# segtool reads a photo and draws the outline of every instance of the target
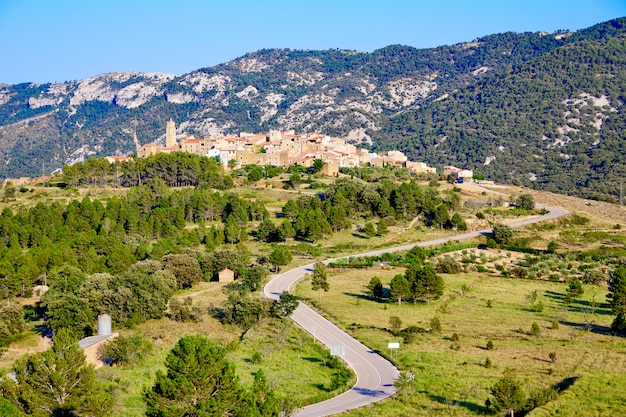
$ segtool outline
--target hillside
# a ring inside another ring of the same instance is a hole
[[[414,158],[422,158],[434,164],[451,163],[470,167],[496,180],[506,182],[515,179],[526,186],[560,192],[568,192],[589,197],[608,198],[619,195],[619,183],[625,174],[623,142],[626,122],[622,109],[626,82],[626,39],[623,35],[616,37],[587,36],[580,32],[577,41],[541,55],[506,71],[489,74],[477,82],[457,90],[442,100],[391,118],[388,124],[374,135],[381,148],[403,149]],[[587,33],[598,33],[590,29]]]
[[[126,72],[97,75],[89,79],[58,84],[0,86],[0,156],[5,162],[0,169],[0,176],[38,175],[92,155],[125,154],[136,151],[135,132],[140,144],[163,139],[165,122],[171,117],[177,122],[179,134],[207,135],[287,129],[348,137],[356,143],[371,144],[377,149],[399,147],[415,158],[439,165],[450,163],[465,165],[500,180],[519,179],[524,185],[571,192],[582,186],[595,193],[615,195],[614,169],[623,159],[623,152],[615,145],[621,136],[625,18],[621,18],[576,32],[495,34],[461,44],[421,50],[395,44],[370,53],[342,50],[319,51],[276,49],[254,52],[227,63],[182,75]]]

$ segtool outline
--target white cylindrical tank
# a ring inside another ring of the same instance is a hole
[[[112,332],[112,320],[110,315],[108,314],[101,314],[97,316],[98,324],[98,335],[110,335]]]

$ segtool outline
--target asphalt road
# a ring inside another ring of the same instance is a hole
[[[293,414],[299,417],[319,417],[331,415],[362,407],[381,400],[394,394],[396,390],[393,385],[399,374],[398,369],[391,363],[346,333],[338,327],[301,302],[290,318],[320,342],[330,348],[334,346],[345,346],[345,354],[341,357],[354,371],[357,377],[356,384],[349,390],[338,396],[322,402],[303,407]],[[313,264],[308,264],[277,275],[264,286],[264,295],[276,300],[282,291],[290,291],[293,284],[305,275],[313,271]],[[350,256],[371,256],[394,251],[408,250],[417,245],[421,247],[437,245],[453,241],[467,239],[490,233],[491,228],[448,237],[356,254]],[[559,208],[537,205],[537,208],[546,208],[549,212],[542,216],[511,223],[510,227],[516,228],[543,221],[554,219],[569,213],[569,211]],[[331,262],[335,259],[327,259],[324,263]]]

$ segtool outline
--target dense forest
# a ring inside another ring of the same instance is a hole
[[[611,200],[618,196],[619,184],[624,175],[624,156],[620,145],[624,138],[624,113],[618,110],[624,101],[624,87],[626,79],[626,39],[622,37],[590,39],[578,35],[579,41],[548,52],[506,71],[489,74],[476,83],[452,92],[446,99],[390,119],[389,123],[375,135],[378,139],[376,149],[401,149],[416,159],[424,159],[435,164],[453,164],[472,167],[488,177],[502,182],[515,181],[526,186]]]

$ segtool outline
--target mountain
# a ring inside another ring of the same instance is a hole
[[[619,145],[624,85],[623,62],[626,19],[621,18],[573,33],[564,30],[553,33],[508,33],[491,35],[462,44],[425,49],[394,45],[369,53],[343,50],[318,51],[277,49],[256,51],[227,63],[181,75],[150,73],[112,73],[60,84],[0,85],[0,157],[6,162],[0,166],[0,176],[37,175],[91,155],[126,154],[151,141],[163,141],[166,121],[171,117],[179,124],[178,132],[198,136],[284,129],[341,136],[377,149],[399,148],[419,160],[441,165],[451,163],[466,166],[499,180],[515,179],[527,185],[569,191],[581,186],[599,193],[610,193],[605,178],[614,176],[616,164],[624,159]],[[568,172],[583,163],[587,167],[568,178]]]

